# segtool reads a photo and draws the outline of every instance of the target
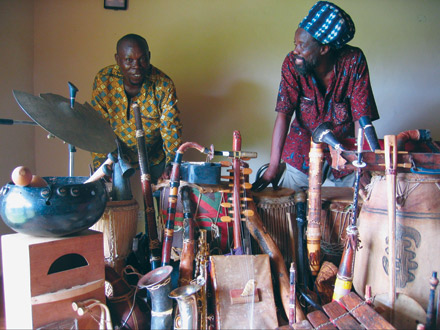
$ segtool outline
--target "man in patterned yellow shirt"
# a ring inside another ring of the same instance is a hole
[[[171,163],[174,159],[177,149],[181,143],[181,133],[182,127],[179,117],[179,111],[176,104],[177,100],[176,91],[173,81],[164,73],[150,63],[151,56],[147,41],[141,36],[134,34],[127,34],[117,42],[117,51],[115,55],[116,65],[107,66],[98,72],[93,83],[92,104],[95,110],[99,112],[108,122],[117,136],[123,143],[124,152],[134,166],[138,161],[135,120],[133,112],[130,107],[133,102],[137,102],[140,108],[149,160],[151,179],[154,184],[159,178],[169,179],[171,168]],[[92,153],[94,166],[96,170],[108,156],[104,154]]]

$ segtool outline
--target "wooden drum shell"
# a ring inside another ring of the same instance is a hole
[[[440,270],[440,259],[438,255],[440,248],[440,240],[438,236],[440,232],[440,175],[421,175],[410,173],[398,173],[396,180],[397,193],[396,203],[396,293],[403,293],[414,299],[426,310],[429,296],[429,279],[434,271]],[[388,217],[386,187],[386,176],[377,176],[372,178],[370,198],[364,202],[359,218],[359,234],[362,248],[356,254],[353,286],[359,294],[363,294],[366,284],[371,285],[373,295],[389,292],[388,267]]]
[[[282,188],[275,190],[269,186],[260,192],[253,192],[253,197],[258,212],[262,221],[268,232],[283,255],[286,266],[290,267],[290,263],[296,259],[294,246],[292,246],[297,240],[297,231],[295,214],[296,214],[294,198],[294,190],[286,188]],[[253,244],[253,250],[259,250],[258,244]],[[291,218],[292,223],[289,223],[289,219],[286,213],[289,213]],[[262,252],[257,251],[254,254]]]
[[[137,231],[137,223],[139,206],[136,200],[132,199],[133,200],[113,201],[109,201],[106,206],[104,213],[100,219],[91,229],[102,232],[104,235],[104,253],[105,263],[116,270],[117,273],[121,275],[126,263],[126,258],[132,250],[133,239],[136,235]]]
[[[321,225],[321,248],[324,260],[329,261],[336,265],[338,268],[345,243],[346,233],[346,229],[353,217],[353,211],[352,207],[354,194],[353,188],[349,187],[330,187],[326,186],[322,188],[321,198],[322,202]],[[358,213],[362,206],[362,200],[360,196],[358,198]]]

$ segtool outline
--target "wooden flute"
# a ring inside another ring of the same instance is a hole
[[[320,248],[321,235],[320,224],[321,211],[322,207],[321,202],[322,168],[324,155],[322,145],[322,143],[316,143],[311,140],[311,147],[309,155],[310,161],[308,199],[308,220],[306,237],[307,235],[307,245],[309,265],[311,270],[312,276],[317,276],[320,268],[321,251]]]
[[[149,166],[148,152],[147,152],[145,140],[145,133],[143,127],[140,111],[140,107],[137,103],[133,103],[132,108],[135,117],[136,133],[136,137],[138,150],[139,164],[141,176],[141,182],[143,194],[146,220],[146,229],[149,242],[149,254],[151,269],[154,269],[160,266],[160,243],[158,237],[153,198],[151,183],[151,176]]]
[[[195,246],[194,235],[194,225],[193,212],[192,214],[190,195],[191,189],[188,185],[181,188],[181,196],[183,208],[183,241],[182,250],[179,268],[179,285],[181,286],[188,285],[193,280],[194,266],[195,255],[194,250]]]
[[[171,174],[170,179],[170,189],[168,201],[168,207],[167,211],[168,215],[165,229],[164,234],[164,238],[162,248],[162,259],[161,264],[162,266],[169,265],[171,255],[172,243],[174,232],[174,225],[176,209],[177,202],[180,183],[180,167],[182,160],[184,152],[190,148],[194,148],[202,153],[212,156],[214,155],[211,150],[200,145],[194,142],[185,142],[178,148],[173,165]]]

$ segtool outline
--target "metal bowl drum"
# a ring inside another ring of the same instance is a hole
[[[108,198],[104,182],[100,180],[84,184],[88,177],[44,177],[49,186],[45,187],[35,187],[17,186],[10,182],[0,189],[0,215],[5,224],[15,231],[21,233],[35,236],[50,237],[59,237],[77,233],[90,227],[98,221],[104,212]]]

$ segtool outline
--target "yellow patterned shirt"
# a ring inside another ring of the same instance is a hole
[[[163,72],[151,65],[151,72],[144,83],[139,94],[130,100],[139,104],[145,135],[145,139],[150,165],[157,165],[165,158],[167,164],[173,161],[177,150],[181,143],[181,133],[182,127],[177,106],[177,99],[175,87],[173,81]],[[92,105],[109,123],[116,135],[124,144],[124,153],[135,166],[138,162],[135,118],[131,109],[127,120],[128,100],[124,89],[123,78],[118,65],[111,65],[100,70],[96,76],[93,84],[92,99]],[[94,168],[98,168],[108,156],[103,154],[92,153]]]

